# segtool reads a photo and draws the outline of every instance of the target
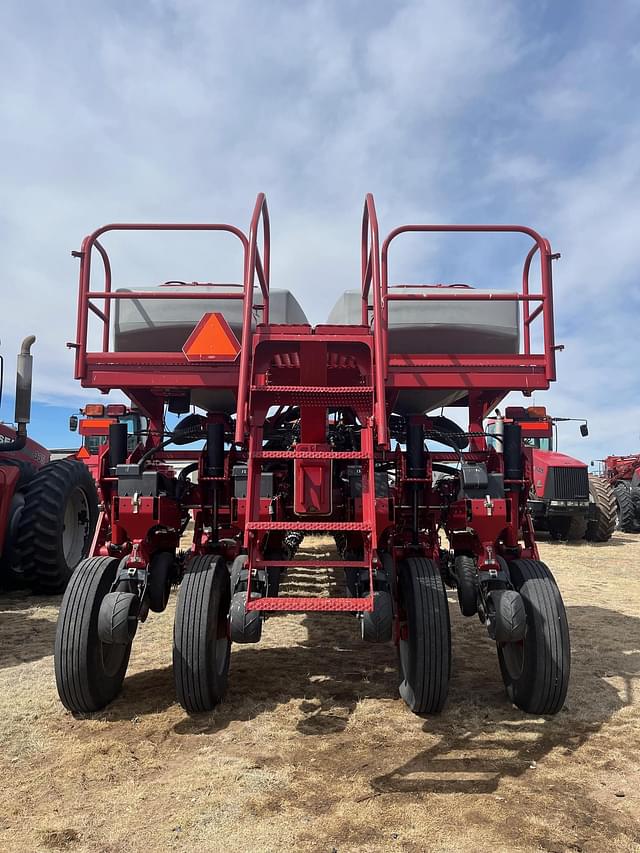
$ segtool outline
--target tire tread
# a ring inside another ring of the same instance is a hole
[[[50,593],[60,592],[64,589],[75,567],[69,567],[66,563],[60,542],[61,512],[64,513],[67,497],[72,489],[79,487],[83,489],[87,498],[89,513],[89,532],[84,551],[88,551],[98,515],[98,499],[95,484],[88,468],[80,460],[68,458],[50,462],[40,468],[30,481],[25,493],[25,504],[20,521],[17,538],[23,573],[37,589]]]

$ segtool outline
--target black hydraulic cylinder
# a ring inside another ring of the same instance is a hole
[[[219,477],[223,476],[224,470],[224,423],[209,423],[207,426],[207,471],[209,476],[214,477]]]
[[[127,456],[127,444],[128,432],[126,423],[114,423],[109,425],[109,467],[114,468],[118,465],[125,463]]]
[[[503,448],[503,452],[505,472],[505,479],[510,480],[521,480],[523,476],[522,447],[521,427],[518,423],[504,424]]]
[[[422,424],[413,424],[409,422],[407,426],[407,473],[410,478],[424,478],[425,474],[424,428]]]

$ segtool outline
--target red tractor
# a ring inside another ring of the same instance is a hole
[[[629,533],[640,533],[640,455],[631,455],[629,456],[609,456],[603,461],[604,467],[603,476],[613,488],[617,505],[617,514],[619,530]]]
[[[25,585],[42,592],[53,593],[63,590],[77,565],[89,553],[98,513],[96,488],[86,466],[70,458],[50,463],[48,450],[27,437],[27,425],[30,419],[32,360],[30,349],[36,337],[31,336],[24,339],[18,359],[15,406],[16,430],[0,423],[0,582],[4,586]]]
[[[446,701],[451,669],[451,635],[446,585],[456,588],[462,614],[478,617],[495,645],[507,694],[524,712],[553,715],[563,706],[569,680],[570,650],[565,607],[550,569],[540,560],[527,504],[536,475],[518,421],[508,421],[492,447],[482,423],[508,393],[546,390],[555,376],[551,249],[548,241],[527,227],[408,225],[392,230],[381,244],[373,196],[366,197],[362,224],[360,288],[343,293],[324,324],[312,327],[291,292],[270,288],[270,226],[265,196],[259,194],[247,234],[233,225],[118,224],[101,227],[84,239],[80,253],[80,285],[75,374],[84,387],[106,392],[119,388],[150,423],[144,442],[129,449],[126,424],[110,423],[107,445],[99,458],[99,481],[104,503],[92,552],[74,574],[60,608],[55,647],[56,683],[62,703],[75,714],[106,707],[120,692],[136,632],[150,614],[166,609],[171,583],[179,583],[173,638],[173,668],[177,698],[188,712],[211,711],[226,695],[231,643],[257,643],[269,616],[278,613],[354,614],[364,641],[396,644],[400,695],[414,713],[438,713]],[[390,286],[389,249],[404,232],[471,232],[527,235],[531,240],[520,289],[497,292],[430,284]],[[114,290],[106,243],[112,231],[189,231],[231,234],[239,249],[237,285],[181,281]],[[304,562],[305,577],[327,567],[343,570],[344,586],[339,597],[303,596],[283,571],[297,572],[296,548],[304,537],[333,535],[335,550]],[[453,404],[469,413],[464,431],[435,411]],[[88,347],[90,311],[102,325],[101,344]],[[529,266],[539,252],[540,287],[530,286]],[[179,549],[190,514],[194,522],[189,551]],[[101,261],[103,275],[97,287],[91,274],[92,261]],[[533,350],[531,329],[538,321],[542,351]],[[167,430],[166,411],[186,416]],[[170,463],[187,463],[178,477]],[[429,449],[434,439],[446,448]]]
[[[70,416],[69,425],[71,432],[78,431],[82,438],[82,444],[79,450],[74,454],[74,458],[83,462],[89,469],[95,481],[99,486],[99,478],[100,456],[106,449],[110,425],[117,423],[125,424],[127,428],[127,451],[132,452],[138,443],[144,440],[145,434],[148,427],[147,419],[129,406],[122,404],[88,404],[80,410],[80,419],[76,414]]]
[[[487,430],[491,433],[501,433],[504,423],[515,422],[521,425],[524,447],[534,474],[528,505],[535,529],[549,532],[552,538],[560,540],[579,540],[585,538],[590,541],[601,542],[610,540],[616,525],[616,503],[613,489],[604,479],[589,474],[585,463],[554,450],[554,430],[557,423],[580,419],[550,417],[543,406],[525,407],[507,407],[504,419],[497,412],[497,417],[488,420]],[[586,421],[582,421],[580,431],[583,436],[589,435]]]

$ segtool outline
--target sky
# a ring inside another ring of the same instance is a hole
[[[77,444],[68,431],[68,415],[96,395],[73,380],[73,357],[64,344],[75,337],[78,262],[69,254],[93,228],[110,221],[228,221],[247,229],[257,191],[267,193],[272,225],[272,286],[292,289],[312,322],[322,322],[341,291],[358,286],[360,217],[365,192],[375,193],[382,232],[405,222],[524,223],[542,232],[562,256],[554,268],[556,341],[565,347],[558,355],[558,382],[534,400],[559,416],[588,418],[591,435],[581,439],[577,424],[560,425],[561,449],[588,461],[611,453],[640,452],[639,307],[640,223],[640,1],[563,2],[486,0],[337,0],[333,2],[180,0],[22,2],[6,0],[0,5],[0,340],[6,368],[1,417],[11,421],[15,354],[24,335],[36,334],[31,435],[52,448]],[[461,281],[480,287],[514,290],[524,242],[408,238],[392,258],[392,280],[420,282]],[[152,284],[167,279],[238,280],[240,262],[231,242],[199,238],[112,241],[116,286]]]

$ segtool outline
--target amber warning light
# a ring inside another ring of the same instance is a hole
[[[217,312],[212,312],[204,315],[196,326],[183,346],[183,351],[188,361],[235,361],[240,351],[240,344],[222,314]]]

